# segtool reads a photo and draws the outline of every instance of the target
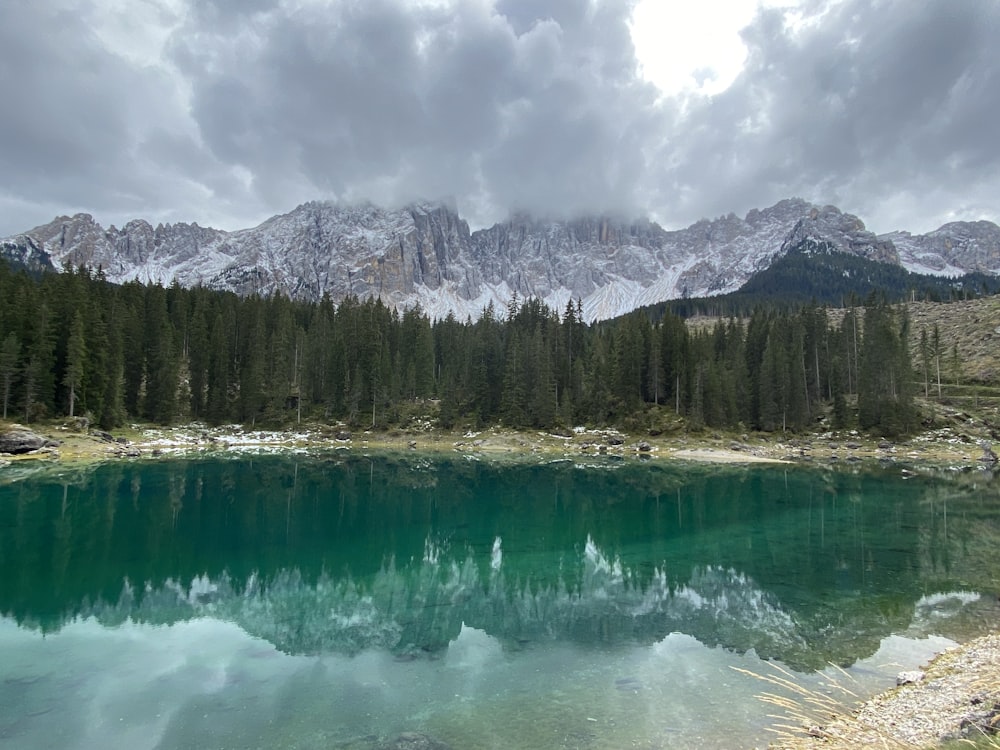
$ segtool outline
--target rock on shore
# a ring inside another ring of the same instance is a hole
[[[19,425],[15,425],[0,434],[0,453],[16,455],[27,453],[42,448],[58,446],[58,443]]]

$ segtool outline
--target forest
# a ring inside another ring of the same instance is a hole
[[[943,346],[939,335],[925,331],[917,368],[911,360],[906,315],[873,295],[832,325],[825,308],[809,303],[790,310],[761,305],[750,314],[698,329],[670,310],[654,316],[640,310],[612,321],[586,325],[578,300],[560,312],[535,299],[512,299],[506,309],[486,308],[478,319],[430,319],[420,308],[395,311],[378,300],[296,301],[281,295],[242,297],[214,290],[133,282],[115,286],[87,268],[34,277],[0,263],[0,394],[3,419],[30,422],[61,417],[83,417],[107,430],[131,422],[169,423],[195,421],[281,427],[307,420],[383,429],[432,415],[443,428],[500,424],[516,428],[565,429],[580,424],[642,429],[680,418],[687,429],[726,428],[772,432],[813,429],[822,418],[832,427],[855,427],[885,435],[904,435],[918,426],[913,394],[940,364]]]

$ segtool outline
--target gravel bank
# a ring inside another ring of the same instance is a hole
[[[925,677],[918,682],[901,686],[872,698],[851,716],[837,719],[824,726],[803,728],[804,736],[773,743],[770,747],[791,749],[814,748],[832,749],[872,747],[889,748],[928,748],[950,739],[983,736],[979,727],[997,727],[1000,708],[1000,634],[991,634],[944,652],[927,667]],[[995,737],[996,744],[1000,748],[1000,737]]]

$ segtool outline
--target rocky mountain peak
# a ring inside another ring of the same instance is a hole
[[[794,197],[740,217],[732,213],[669,232],[650,220],[598,215],[551,221],[522,213],[475,233],[448,202],[419,202],[391,210],[368,203],[349,205],[327,201],[310,201],[251,228],[230,232],[181,223],[152,225],[141,218],[104,230],[88,213],[63,218],[0,242],[0,254],[62,269],[68,265],[101,267],[111,281],[138,280],[204,286],[247,294],[279,291],[294,298],[317,299],[328,293],[336,302],[348,295],[373,296],[398,307],[419,304],[434,317],[479,315],[489,302],[503,309],[513,295],[539,298],[558,311],[570,300],[581,299],[587,320],[607,318],[640,306],[686,295],[699,296],[732,291],[782,253],[808,239],[843,251],[925,272],[957,274],[969,269],[1000,273],[1000,228],[990,222],[953,222],[923,236],[899,232],[876,237],[859,218],[831,206],[819,206]]]
[[[908,232],[900,231],[883,235],[879,238],[891,242],[898,249],[902,264],[910,270],[925,269],[931,272],[952,275],[973,271],[1000,275],[1000,227],[989,221],[968,222],[950,222],[935,230],[924,235],[913,235]]]
[[[894,264],[900,264],[900,257],[892,241],[878,237],[873,233],[867,230],[863,222],[858,217],[844,213],[834,206],[811,206],[803,217],[798,220],[782,245],[783,250],[793,247],[806,240],[828,243],[839,251],[854,254],[875,261]]]

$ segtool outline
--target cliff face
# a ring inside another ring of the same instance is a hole
[[[996,274],[1000,271],[1000,227],[989,221],[952,222],[924,235],[912,235],[907,232],[897,232],[881,237],[891,242],[899,249],[902,264],[911,270],[920,270],[942,273],[958,273],[973,271]]]
[[[643,305],[681,296],[702,296],[732,291],[790,247],[806,239],[826,242],[839,250],[921,272],[956,274],[971,270],[1000,273],[1000,228],[990,222],[952,223],[924,236],[900,232],[876,237],[860,219],[831,206],[818,207],[795,198],[738,217],[732,214],[671,232],[647,220],[628,221],[608,216],[583,217],[570,221],[548,221],[524,215],[473,233],[452,206],[426,202],[391,211],[370,205],[345,206],[327,202],[310,202],[253,228],[228,232],[187,224],[152,225],[140,219],[104,230],[88,213],[62,218],[0,242],[0,255],[23,265],[100,267],[111,281],[140,280],[188,286],[198,284],[243,294],[277,292],[304,299],[376,296],[395,307],[419,304],[434,317],[478,315],[489,302],[503,308],[513,295],[538,298],[560,311],[569,300],[581,299],[587,320],[609,318]]]

